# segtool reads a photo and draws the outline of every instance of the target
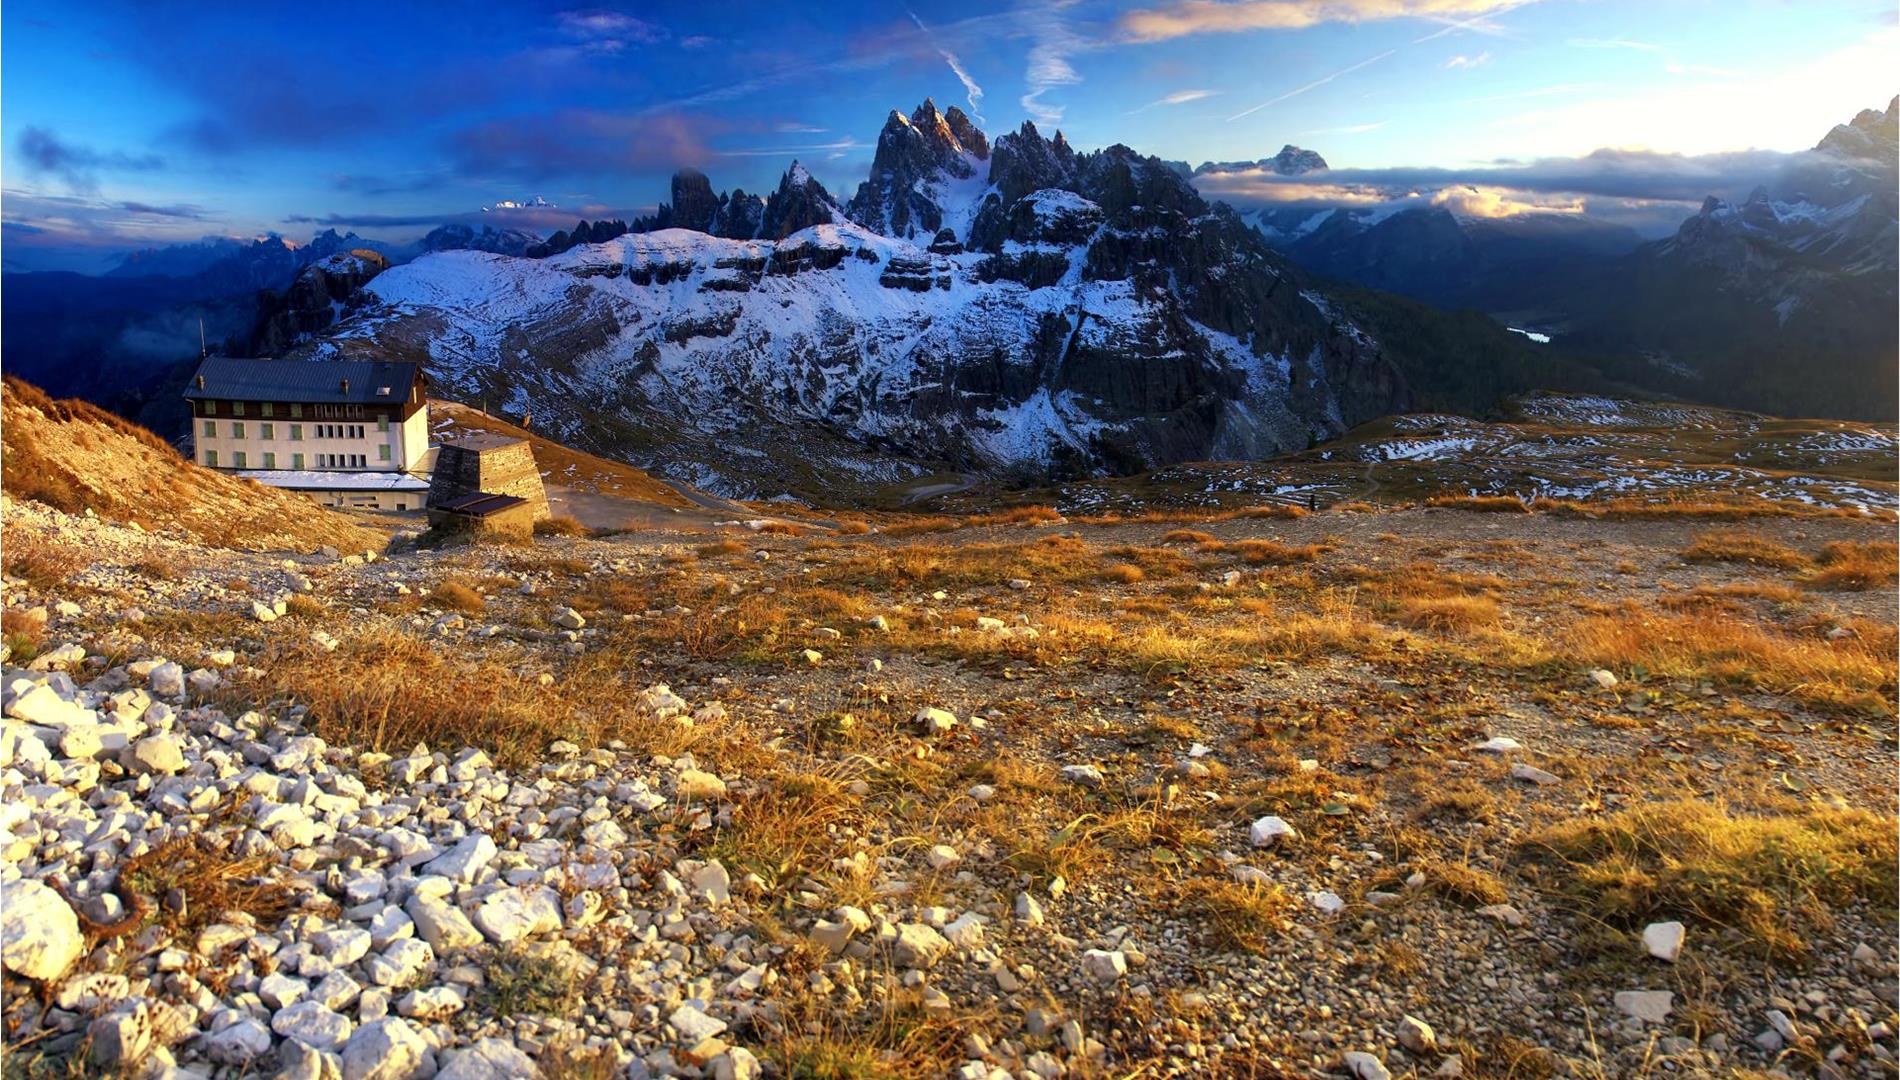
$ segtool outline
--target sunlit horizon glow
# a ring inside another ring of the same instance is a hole
[[[849,0],[818,13],[746,2],[730,12],[677,3],[456,11],[345,2],[323,12],[219,5],[159,12],[125,2],[72,6],[25,0],[6,9],[0,203],[7,268],[102,268],[128,249],[214,236],[306,238],[322,227],[399,241],[451,220],[550,231],[582,217],[628,217],[654,210],[677,166],[700,167],[720,190],[770,191],[794,156],[843,199],[867,176],[883,116],[931,97],[981,116],[992,139],[1031,119],[1083,151],[1118,142],[1187,164],[1268,158],[1289,142],[1319,151],[1334,168],[1325,185],[1343,206],[1390,200],[1394,190],[1373,173],[1437,170],[1416,196],[1471,214],[1628,211],[1655,229],[1738,173],[1714,168],[1744,154],[1800,153],[1863,109],[1884,107],[1900,87],[1900,32],[1891,9],[1868,5],[1731,4],[1720,12],[1617,0],[1032,0],[902,8]],[[1510,163],[1578,163],[1602,151],[1645,153],[1651,186],[1580,192],[1499,174]],[[1243,177],[1202,185],[1211,197],[1248,199]],[[540,194],[554,207],[490,210]],[[1283,202],[1291,192],[1261,185],[1250,197]]]

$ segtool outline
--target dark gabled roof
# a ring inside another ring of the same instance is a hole
[[[475,492],[429,506],[429,509],[475,517],[486,517],[526,502],[524,498],[503,494]]]
[[[213,356],[203,359],[184,395],[188,400],[223,400],[369,404],[405,402],[419,367],[411,362],[262,360]],[[379,393],[386,386],[388,394]]]

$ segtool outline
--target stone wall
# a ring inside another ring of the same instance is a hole
[[[550,510],[531,447],[525,440],[491,436],[474,436],[442,443],[436,458],[428,501],[432,507],[461,496],[479,492],[517,496],[527,501],[533,521],[550,517]]]

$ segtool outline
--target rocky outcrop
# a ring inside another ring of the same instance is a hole
[[[1194,176],[1213,173],[1262,171],[1284,176],[1293,176],[1327,169],[1328,165],[1324,158],[1316,152],[1287,144],[1275,156],[1254,161],[1205,162],[1193,171]]]
[[[778,189],[766,200],[759,236],[766,239],[781,240],[800,230],[844,219],[843,211],[822,185],[799,163],[795,161],[782,176]]]
[[[359,250],[331,255],[305,268],[284,292],[266,292],[260,296],[257,322],[249,340],[249,356],[277,356],[304,338],[325,330],[337,321],[358,288],[389,268],[388,260],[375,251]]]
[[[713,191],[709,180],[705,174],[693,169],[682,169],[674,174],[671,183],[671,226],[711,233],[720,208],[720,201]]]

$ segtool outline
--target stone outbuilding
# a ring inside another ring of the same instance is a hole
[[[435,459],[427,505],[432,526],[517,535],[530,535],[535,522],[550,517],[550,509],[531,446],[525,439],[485,432],[473,432],[442,440]]]

